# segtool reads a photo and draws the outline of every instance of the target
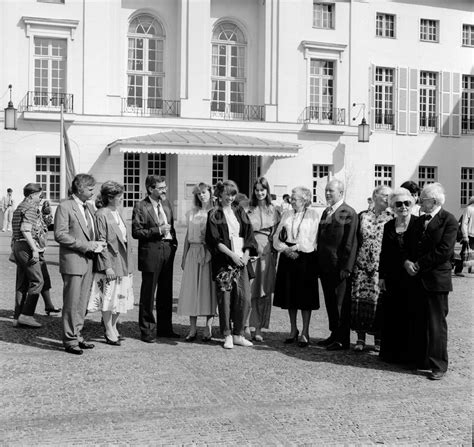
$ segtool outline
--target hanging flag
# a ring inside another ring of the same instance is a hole
[[[73,180],[76,175],[76,171],[72,155],[71,150],[69,139],[66,130],[66,128],[63,121],[63,132],[64,146],[65,162],[66,178],[66,182],[67,188],[70,188]]]

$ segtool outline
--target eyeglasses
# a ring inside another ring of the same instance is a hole
[[[396,201],[395,204],[396,207],[399,208],[403,206],[408,207],[412,204],[411,203],[410,201]]]
[[[169,188],[166,186],[158,187],[156,185],[154,189],[160,191],[165,191]]]
[[[429,200],[435,200],[434,198],[424,197],[425,198],[421,198],[420,201],[423,202]]]

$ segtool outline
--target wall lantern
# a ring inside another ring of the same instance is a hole
[[[17,109],[13,107],[12,98],[11,100],[12,90],[12,86],[11,83],[8,87],[10,90],[10,99],[8,103],[8,107],[4,109],[4,128],[7,130],[16,130],[17,128]]]
[[[353,103],[353,107],[360,106],[362,109],[363,113],[363,117],[360,124],[358,126],[358,142],[369,142],[370,132],[370,128],[369,124],[367,124],[365,116],[365,103]],[[354,116],[353,120],[354,122],[360,113],[360,110],[359,113],[355,118]]]

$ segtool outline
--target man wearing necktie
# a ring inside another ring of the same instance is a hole
[[[94,255],[103,249],[104,243],[95,240],[96,236],[93,217],[94,209],[87,201],[91,199],[94,193],[95,179],[87,174],[78,174],[73,180],[71,187],[71,196],[60,203],[56,211],[54,225],[55,240],[59,243],[59,269],[63,279],[63,306],[62,313],[63,335],[63,342],[66,352],[77,355],[81,355],[84,349],[92,349],[94,345],[83,340],[82,331],[92,284],[92,272]]]
[[[172,325],[172,293],[173,263],[177,245],[177,241],[172,210],[169,202],[166,198],[167,187],[165,177],[151,175],[146,178],[145,185],[148,196],[135,205],[132,217],[132,237],[138,240],[138,268],[142,273],[142,281],[140,293],[139,324],[142,342],[153,343],[156,337],[180,338],[178,334],[174,333]],[[156,320],[154,314],[155,302],[156,304]]]
[[[442,379],[448,368],[447,335],[448,293],[452,290],[451,267],[451,259],[454,253],[458,224],[457,220],[453,215],[442,208],[445,201],[444,189],[440,183],[432,183],[425,186],[420,194],[421,212],[426,213],[416,221],[414,230],[411,238],[408,242],[408,259],[403,263],[409,275],[415,277],[416,283],[415,297],[417,301],[414,305],[417,314],[415,346],[417,353],[417,363],[421,368],[427,362],[432,371],[428,378],[432,380]]]
[[[341,181],[334,179],[327,184],[325,191],[328,208],[323,212],[319,226],[317,242],[318,272],[323,290],[326,308],[328,314],[330,335],[327,339],[321,341],[317,344],[331,350],[349,349],[350,343],[350,297],[351,287],[350,276],[354,266],[357,248],[357,237],[358,219],[356,211],[344,202],[344,185]]]

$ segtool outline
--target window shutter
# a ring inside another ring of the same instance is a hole
[[[461,73],[452,73],[452,110],[450,118],[451,124],[451,135],[457,137],[461,135]]]
[[[402,67],[397,68],[397,105],[398,103],[397,112],[397,133],[407,135],[408,102],[408,68]]]
[[[451,89],[451,73],[447,72],[440,72],[440,100],[440,136],[450,136],[450,117],[451,107],[450,103]]]
[[[369,69],[370,87],[370,106],[369,115],[370,127],[373,131],[375,128],[375,76],[376,68],[374,64],[371,64]]]
[[[409,102],[408,125],[408,134],[413,135],[418,135],[419,123],[418,98],[418,78],[419,74],[417,69],[409,69]]]

